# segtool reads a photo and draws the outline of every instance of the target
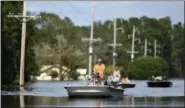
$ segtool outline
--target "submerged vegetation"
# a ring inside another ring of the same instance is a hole
[[[117,59],[116,57],[117,65],[121,68],[123,73],[128,73],[131,77],[136,78],[141,78],[138,76],[142,76],[142,78],[148,78],[148,75],[156,74],[169,75],[169,77],[182,77],[185,70],[185,47],[184,25],[180,21],[176,24],[172,24],[170,17],[166,17],[157,19],[146,16],[140,17],[130,17],[127,21],[123,18],[117,18],[117,26],[124,28],[124,35],[119,32],[117,34],[117,39],[118,43],[122,43],[122,47],[117,47]],[[81,41],[81,38],[86,37],[88,38],[90,34],[90,26],[76,26],[70,18],[66,17],[62,19],[57,14],[44,12],[40,12],[39,15],[42,17],[38,19],[33,19],[28,22],[27,23],[26,41],[25,62],[25,80],[29,82],[29,75],[40,75],[39,68],[43,65],[52,65],[59,64],[59,69],[61,73],[64,65],[70,69],[60,76],[62,81],[66,75],[76,79],[78,75],[75,70],[78,68],[84,68],[88,67],[88,43]],[[21,36],[21,22],[15,18],[8,18],[7,15],[9,13],[22,13],[22,8],[23,3],[18,1],[2,1],[1,11],[2,10],[1,16],[2,28],[2,68],[1,73],[2,77],[2,84],[10,83],[16,79],[19,75],[20,56]],[[106,66],[110,66],[107,72],[109,75],[110,73],[112,62],[112,48],[106,45],[113,42],[113,27],[111,28],[108,27],[109,23],[114,21],[110,20],[103,21],[105,22],[97,21],[94,22],[94,38],[100,37],[102,40],[102,42],[93,44],[94,48],[93,61],[95,56],[102,58]],[[132,34],[132,29],[134,24],[140,33],[136,32],[136,37],[142,39],[140,43],[135,42],[135,49],[140,53],[135,54],[135,58],[134,62],[130,63],[130,54],[126,52],[131,49],[131,39],[127,36]],[[150,44],[148,46],[149,51],[147,54],[151,57],[142,58],[144,57],[138,58],[144,55],[142,47],[146,38]],[[157,44],[161,46],[157,49],[158,51],[156,59],[152,58],[154,54],[154,40],[157,40]],[[156,65],[149,65],[153,63]],[[136,70],[137,67],[141,67]],[[152,73],[155,71],[157,73]]]

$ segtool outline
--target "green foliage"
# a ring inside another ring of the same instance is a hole
[[[19,80],[20,56],[21,38],[21,36],[22,22],[15,18],[8,18],[6,14],[13,13],[15,14],[22,13],[22,8],[23,2],[19,1],[3,1],[2,4],[2,48],[2,84],[10,83],[14,80]],[[31,74],[36,75],[37,70],[38,70],[35,58],[35,55],[33,50],[32,47],[34,43],[35,27],[34,29],[35,24],[34,21],[30,20],[27,24],[27,28],[26,39],[25,58],[25,77],[24,77],[26,82],[30,81],[30,79],[29,77]]]
[[[162,57],[157,57],[155,58],[151,56],[144,56],[136,58],[132,63],[131,61],[128,65],[128,68],[126,72],[126,73],[130,78],[141,79],[146,79],[151,76],[153,75],[156,76],[168,76],[168,73],[169,69],[168,64],[165,59],[161,58]]]
[[[55,71],[51,71],[47,74],[50,76],[53,78],[54,78],[58,77],[58,73]]]
[[[80,74],[75,71],[72,71],[69,75],[71,79],[76,80],[77,80],[80,75]]]
[[[8,1],[2,1],[1,10],[2,10],[1,13],[2,31],[1,36],[1,58],[2,63],[1,68],[2,66],[1,75],[2,75],[1,78],[2,84],[5,84],[12,83],[14,79],[15,80],[17,75],[19,71],[19,66],[20,60],[19,62],[20,56],[19,58],[20,52],[20,47],[21,37],[20,39],[21,33],[21,22],[20,22],[15,18],[8,18],[7,15],[9,13],[20,13],[22,12],[22,8],[19,7],[22,7],[22,2]]]
[[[105,77],[109,76],[113,74],[113,66],[111,65],[109,65],[105,67],[105,74],[104,72]]]
[[[43,65],[49,64],[52,65],[59,64],[60,67],[64,66],[68,67],[70,71],[65,74],[67,76],[73,77],[75,80],[77,75],[74,71],[78,68],[88,68],[88,43],[80,40],[84,37],[89,38],[90,33],[90,26],[76,26],[70,18],[66,17],[62,19],[58,15],[54,13],[40,12],[41,18],[28,21],[27,24],[26,42],[25,61],[25,80],[29,82],[29,75],[38,75],[39,73],[38,69]],[[165,59],[169,66],[169,70],[168,75],[172,77],[182,77],[185,70],[185,49],[184,24],[179,23],[172,25],[171,19],[169,17],[165,17],[157,19],[146,16],[139,17],[141,18],[134,17],[130,17],[128,20],[120,18],[117,19],[117,26],[124,28],[124,35],[119,30],[117,33],[117,42],[122,44],[122,46],[116,48],[117,56],[117,60],[116,58],[117,65],[123,67],[121,71],[122,74],[125,73],[128,67],[130,68],[130,55],[126,51],[131,49],[132,39],[127,36],[132,34],[133,25],[135,25],[141,33],[135,33],[137,38],[138,36],[141,40],[141,43],[135,42],[135,50],[140,52],[134,56],[136,57],[143,56],[143,51],[140,47],[144,45],[144,39],[146,39],[152,44],[147,47],[152,51],[147,53],[148,56],[153,56],[154,51],[154,47],[153,43],[155,38],[157,40],[157,44],[160,45],[157,55]],[[7,15],[9,13],[22,13],[22,8],[23,2],[11,1],[2,1],[1,9],[2,9],[1,15],[2,29],[2,74],[2,84],[6,83],[10,83],[14,80],[19,78],[20,57],[21,35],[21,22],[15,18],[8,18]],[[113,43],[113,26],[110,28],[108,28],[109,23],[114,21],[108,20],[103,22],[99,21],[94,22],[94,38],[101,38],[103,42],[98,42],[93,44],[93,56],[100,57],[102,58],[106,66],[105,74],[109,76],[112,72],[112,47],[107,46],[107,43]],[[156,72],[150,71],[158,75],[160,71],[162,75],[166,68],[162,68],[164,63],[158,60],[154,62],[148,61],[146,62],[155,64],[155,71]],[[132,76],[140,77],[135,73],[131,73],[131,77]],[[147,74],[141,72],[141,76],[147,76]],[[150,70],[149,66],[144,68]],[[145,64],[142,61],[141,64],[136,64],[139,65]],[[63,71],[61,68],[59,71]],[[160,67],[159,69],[156,67]]]

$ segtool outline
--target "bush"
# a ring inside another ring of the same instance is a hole
[[[168,64],[165,59],[164,59],[160,57],[153,58],[155,57],[151,56],[147,56],[145,57],[143,56],[138,58],[132,62],[129,63],[128,66],[126,73],[130,78],[139,79],[149,79],[147,78],[153,76],[151,75],[158,76],[166,76],[168,75],[168,71],[169,69]]]
[[[53,78],[54,78],[58,77],[58,73],[56,71],[53,71],[49,72],[48,76],[49,75]]]
[[[73,71],[69,74],[70,78],[72,78],[74,80],[78,80],[78,78],[80,75],[78,72],[74,71]]]

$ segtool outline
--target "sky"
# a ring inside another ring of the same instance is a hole
[[[184,2],[182,1],[131,1],[96,1],[96,5],[94,1],[28,1],[27,4],[27,11],[36,12],[40,12],[42,11],[55,13],[61,17],[61,18],[68,17],[72,20],[75,25],[85,26],[90,25],[91,21],[92,14],[93,4],[95,4],[95,10],[94,19],[95,21],[99,21],[112,20],[117,17],[119,18],[128,19],[131,17],[140,17],[145,15],[149,17],[161,18],[164,17],[169,16],[171,19],[173,24],[177,23],[178,22],[183,22],[184,24]]]

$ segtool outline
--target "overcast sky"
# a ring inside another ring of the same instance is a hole
[[[144,15],[151,17],[159,18],[169,16],[173,22],[171,23],[184,22],[184,2],[182,1],[158,1],[154,2],[150,1],[103,1],[97,1],[96,4],[95,13],[95,17],[94,17],[96,21],[99,20],[104,21],[108,19],[110,20],[114,18],[115,17],[120,17],[126,19],[130,18],[131,17],[140,17]],[[28,1],[27,4],[27,10],[33,12],[41,12],[39,11],[53,12],[57,14],[62,18],[66,16],[70,18],[76,25],[89,25],[91,22],[91,17],[93,4],[95,1],[44,1]]]

